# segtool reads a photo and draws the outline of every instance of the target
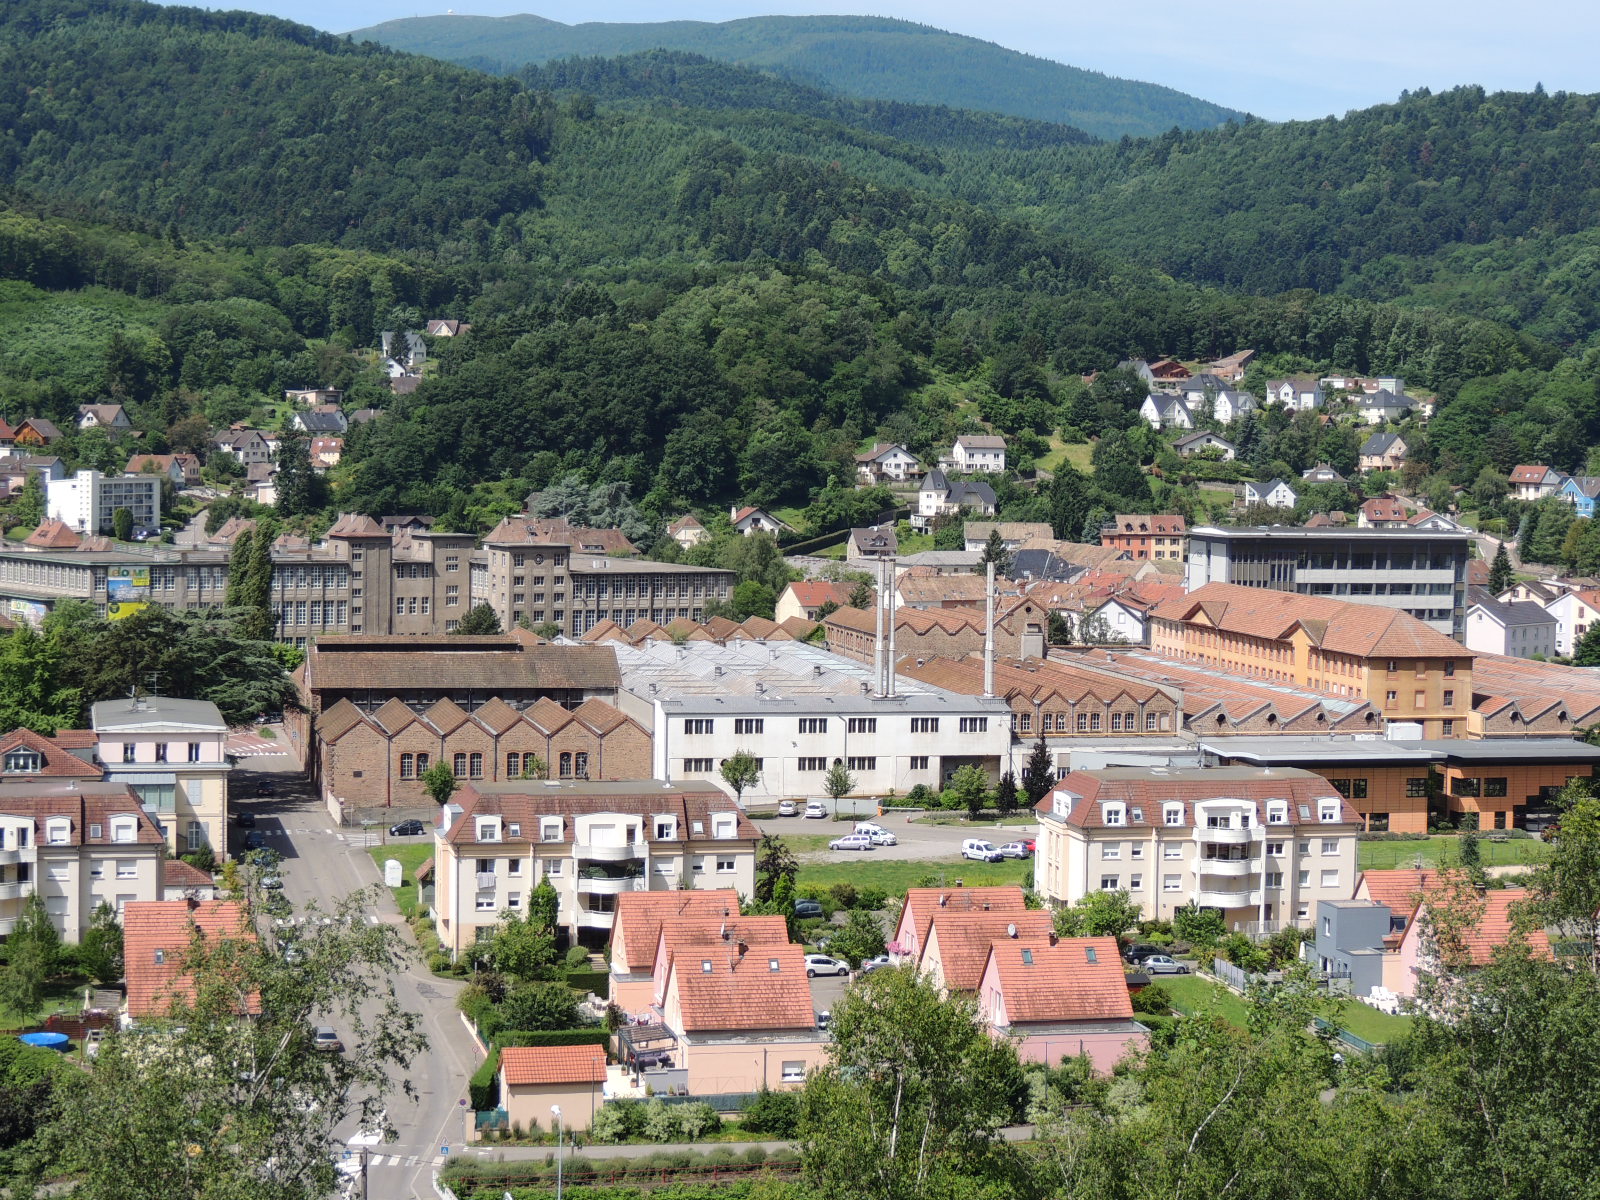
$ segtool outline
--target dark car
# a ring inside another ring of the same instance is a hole
[[[1124,953],[1124,959],[1131,964],[1138,965],[1150,956],[1168,953],[1163,947],[1146,944],[1134,944]]]
[[[256,818],[254,813],[246,810],[241,810],[235,814],[236,824],[242,828],[253,829],[256,825]]]
[[[819,918],[824,916],[824,910],[818,901],[806,899],[797,899],[794,903],[795,914],[797,918]]]
[[[388,831],[390,836],[400,837],[405,836],[413,836],[423,834],[426,830],[426,826],[423,821],[416,819],[408,819],[391,826]]]
[[[244,844],[247,850],[253,850],[262,848],[266,845],[264,835],[257,830],[252,829],[245,835]]]
[[[269,781],[263,781],[258,785],[256,790],[258,795],[264,797],[270,797],[275,796],[276,792],[275,784]]]

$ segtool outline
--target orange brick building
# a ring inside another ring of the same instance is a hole
[[[1102,528],[1100,544],[1128,552],[1136,560],[1148,559],[1182,561],[1186,556],[1187,529],[1185,519],[1177,515],[1118,514]]]

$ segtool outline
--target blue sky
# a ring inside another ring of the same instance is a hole
[[[379,0],[247,0],[238,4],[207,3],[205,7],[245,7],[341,32],[396,18],[453,11],[492,16],[529,12],[568,23],[586,21],[725,20],[754,15],[859,13],[915,20],[1084,68],[1165,84],[1197,96],[1273,119],[1320,117],[1395,99],[1401,90],[1475,83],[1491,89],[1528,90],[1541,81],[1547,90],[1600,91],[1600,62],[1592,53],[1600,28],[1600,6],[1589,0],[1371,0],[1325,0],[1321,4],[1279,0],[1146,0],[1138,6],[1063,0],[1012,0],[1002,5],[947,0],[796,3],[780,0],[495,0]]]

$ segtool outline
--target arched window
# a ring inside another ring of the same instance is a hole
[[[588,754],[585,752],[577,752],[575,760],[575,772],[578,777],[586,779],[588,775]]]
[[[470,778],[479,779],[483,778],[484,758],[482,752],[474,752],[470,754],[469,765],[469,772]]]
[[[416,778],[415,756],[410,753],[403,753],[400,757],[400,778],[404,780]]]
[[[521,756],[515,752],[507,752],[505,762],[505,775],[507,779],[514,779],[520,776],[521,770],[520,760]]]
[[[562,778],[571,778],[573,771],[573,757],[571,752],[561,752],[559,759],[559,773]]]

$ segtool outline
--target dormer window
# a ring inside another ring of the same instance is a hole
[[[46,840],[48,844],[56,845],[69,844],[71,835],[71,821],[65,818],[56,818],[46,822]]]
[[[653,819],[654,835],[655,840],[675,840],[677,836],[676,818],[670,815],[657,814]]]
[[[1325,800],[1320,804],[1320,820],[1325,823],[1337,822],[1340,817],[1339,806],[1338,802]]]
[[[540,842],[561,842],[563,833],[562,822],[561,818],[542,818],[540,824]]]
[[[8,751],[4,757],[3,770],[8,773],[38,772],[42,765],[41,756],[37,751],[29,750]]]
[[[1183,822],[1183,805],[1174,803],[1164,805],[1164,824],[1168,826],[1181,826]]]
[[[732,813],[712,813],[713,837],[720,839],[731,839],[736,836],[737,828],[737,816]]]
[[[112,819],[111,830],[112,841],[120,843],[131,843],[135,841],[137,836],[137,823],[135,819],[118,817]]]
[[[1283,824],[1288,823],[1288,815],[1287,804],[1280,802],[1270,802],[1268,806],[1268,824]]]
[[[476,840],[480,842],[494,842],[500,840],[500,821],[496,819],[479,819],[476,823]]]
[[[1106,826],[1124,826],[1126,811],[1124,805],[1120,803],[1106,803],[1103,808],[1103,821]]]

